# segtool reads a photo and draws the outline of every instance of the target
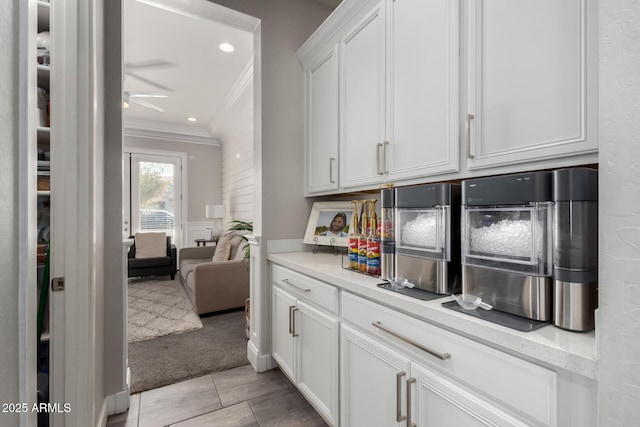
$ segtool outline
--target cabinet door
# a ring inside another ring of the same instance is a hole
[[[387,12],[388,32],[388,67],[387,138],[389,145],[385,154],[388,165],[388,180],[394,180],[457,171],[459,163],[459,53],[459,12],[458,1],[442,0],[390,0]]]
[[[597,2],[593,0],[523,0],[519,1],[501,0],[484,1],[471,0],[469,15],[469,98],[468,113],[474,117],[468,119],[469,133],[469,169],[474,169],[595,152],[597,148],[597,22]]]
[[[297,384],[300,390],[321,414],[334,425],[338,425],[338,361],[339,323],[336,318],[320,311],[301,301],[298,301],[299,315],[295,323],[295,332],[298,336],[296,345],[298,366]]]
[[[278,287],[274,286],[272,293],[272,355],[284,373],[295,382],[294,359],[294,344],[293,327],[296,299],[289,294]]]
[[[379,3],[371,13],[352,30],[345,37],[340,43],[341,51],[341,122],[340,181],[342,187],[351,187],[381,182],[384,174],[383,155],[385,89],[385,28],[383,3]]]
[[[474,393],[451,382],[439,374],[412,361],[410,382],[416,381],[410,386],[411,397],[410,401],[411,421],[414,425],[423,427],[440,426],[472,427],[487,426],[525,426],[530,425],[515,418],[496,407]]]
[[[336,190],[338,186],[338,76],[337,47],[328,54],[324,56],[306,72],[307,98],[306,124],[307,142],[306,152],[307,170],[307,189],[308,193]]]
[[[343,324],[341,328],[340,358],[341,374],[340,387],[341,405],[341,427],[357,427],[361,426],[376,427],[404,426],[406,414],[406,382],[409,371],[409,360],[391,349]]]

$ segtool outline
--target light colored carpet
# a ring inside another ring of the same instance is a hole
[[[146,340],[162,336],[182,333],[201,329],[203,325],[198,315],[193,312],[192,305],[178,278],[172,281],[168,278],[153,277],[149,278],[131,278],[128,282],[128,339],[129,343]]]

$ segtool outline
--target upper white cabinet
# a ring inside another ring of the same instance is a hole
[[[338,190],[338,140],[339,136],[338,121],[338,69],[337,46],[326,54],[318,57],[305,73],[306,81],[306,159],[307,191],[311,193],[334,190]]]
[[[385,162],[388,181],[458,171],[459,165],[459,133],[458,129],[459,101],[459,12],[458,1],[442,0],[393,0],[388,3],[387,14],[387,43],[388,49],[387,84],[388,94]]]
[[[349,31],[340,43],[341,59],[341,110],[340,179],[342,187],[352,187],[381,182],[384,172],[383,160],[385,120],[385,36],[384,2],[377,5],[365,18]]]
[[[597,151],[597,41],[596,32],[597,2],[592,0],[523,0],[515,2],[510,0],[472,0],[469,4],[468,78],[469,88],[467,126],[469,169],[475,169],[548,159]]]

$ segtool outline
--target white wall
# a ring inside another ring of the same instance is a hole
[[[600,5],[599,22],[600,104],[600,185],[599,199],[600,213],[600,246],[599,305],[597,320],[599,375],[599,426],[625,426],[638,425],[640,418],[640,43],[640,2],[629,0],[601,0]]]
[[[222,153],[222,203],[225,207],[225,230],[229,221],[234,220],[254,221],[255,180],[254,157],[254,142],[253,61],[250,61],[246,70],[238,79],[231,91],[231,95],[222,110],[214,119],[214,124],[211,129],[213,137],[221,143]]]

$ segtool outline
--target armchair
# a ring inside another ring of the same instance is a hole
[[[128,253],[128,277],[134,277],[154,275],[164,275],[169,274],[172,280],[174,279],[177,271],[177,250],[174,244],[171,243],[171,236],[166,236],[166,256],[162,257],[144,258],[136,258],[136,250],[135,239]]]

